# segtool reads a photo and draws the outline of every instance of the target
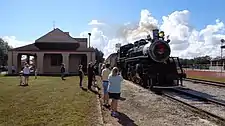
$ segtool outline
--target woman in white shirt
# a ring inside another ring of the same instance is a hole
[[[28,81],[30,73],[30,69],[28,64],[25,64],[25,67],[23,69],[23,73],[25,86],[28,86]]]
[[[109,76],[108,80],[109,82],[108,90],[109,98],[112,99],[111,106],[112,112],[111,114],[113,117],[118,116],[117,108],[118,104],[118,100],[120,99],[121,89],[121,84],[123,80],[122,76],[119,75],[119,71],[117,67],[114,67],[110,75]]]

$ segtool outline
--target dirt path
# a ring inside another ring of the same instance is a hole
[[[212,71],[202,71],[198,70],[200,71],[196,70],[186,70],[186,74],[192,76],[200,76],[209,77],[220,78],[224,78],[225,77],[225,73],[223,72],[224,73]]]
[[[102,111],[104,120],[104,124],[107,126],[121,126],[119,125],[128,126],[133,126],[137,125],[144,126],[195,126],[214,126],[215,124],[207,120],[203,119],[199,117],[193,113],[187,110],[183,107],[161,96],[152,93],[127,81],[125,81],[122,87],[122,97],[126,100],[120,101],[119,102],[119,109],[117,109],[121,112],[121,116],[118,118],[114,118],[110,116],[110,112],[107,108],[102,108]]]

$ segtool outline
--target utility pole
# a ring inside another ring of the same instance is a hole
[[[224,39],[221,39],[221,74],[223,70],[223,66],[224,68],[223,63],[224,65],[223,61],[223,53],[222,55],[223,51],[223,48],[225,48],[223,45],[223,44],[225,41]]]

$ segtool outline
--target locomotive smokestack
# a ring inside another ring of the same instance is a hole
[[[153,32],[153,40],[158,40],[159,36],[159,29],[154,29]]]

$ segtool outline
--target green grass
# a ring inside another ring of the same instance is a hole
[[[187,75],[188,78],[192,78],[197,79],[205,80],[219,82],[225,82],[225,78],[219,77],[213,77],[205,76],[201,76],[197,75],[199,76],[195,75]]]
[[[96,112],[98,111],[96,105],[96,95],[89,91],[88,92],[84,91],[79,88],[78,77],[70,77],[66,78],[66,81],[62,81],[59,77],[39,77],[35,81],[34,77],[30,77],[29,86],[25,87],[18,86],[19,84],[19,77],[4,77],[0,76],[0,125],[13,125],[17,126],[22,125],[74,125],[81,126],[94,125],[96,120]],[[85,78],[84,84],[86,87],[86,81],[87,82]]]

